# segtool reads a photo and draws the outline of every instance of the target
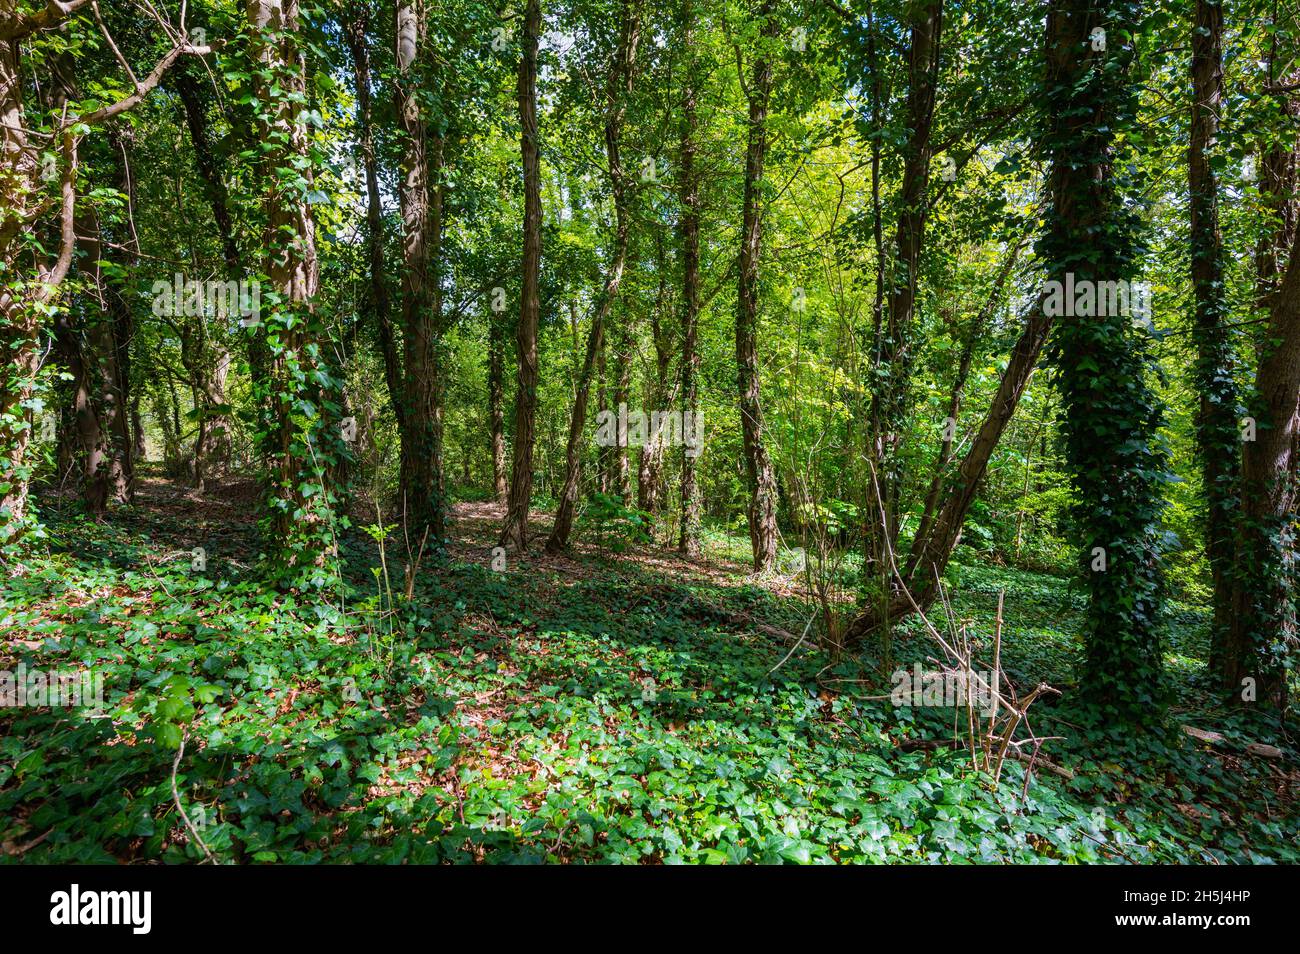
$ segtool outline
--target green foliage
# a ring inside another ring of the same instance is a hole
[[[623,552],[630,547],[649,544],[653,540],[654,515],[627,505],[618,496],[598,493],[590,498],[579,519],[579,529],[594,529],[598,546],[602,550],[607,548],[614,552]]]
[[[1019,762],[996,793],[959,753],[901,750],[900,741],[948,734],[952,710],[896,709],[853,686],[862,670],[847,662],[819,681],[820,654],[796,655],[775,671],[787,648],[735,626],[736,613],[795,623],[808,606],[779,602],[757,587],[687,587],[629,564],[587,563],[582,580],[532,567],[505,576],[457,561],[420,581],[414,605],[389,637],[375,628],[373,608],[338,612],[277,593],[218,557],[204,576],[151,556],[151,547],[184,529],[154,519],[130,533],[72,522],[51,528],[57,549],[0,597],[0,627],[26,640],[12,645],[29,666],[93,669],[106,677],[105,713],[12,709],[0,711],[0,839],[23,844],[50,830],[22,859],[47,862],[196,861],[204,857],[176,813],[169,779],[179,740],[188,738],[175,784],[206,845],[222,862],[700,862],[707,863],[1300,861],[1285,829],[1293,804],[1276,805],[1262,759],[1231,765],[1197,744],[1155,734],[1138,741],[1079,734],[1068,711],[1044,710],[1052,759],[1075,770],[1073,783],[1038,772],[1023,802]],[[1052,578],[973,566],[962,570],[959,611],[987,636],[999,591],[1006,591],[1008,672],[1023,685],[1043,677],[1067,689],[1081,601]],[[381,562],[373,537],[351,535],[344,546],[354,587],[364,588]],[[901,667],[932,652],[911,629],[898,640]],[[1259,738],[1259,723],[1216,720],[1235,739]],[[1206,698],[1191,682],[1189,705]]]

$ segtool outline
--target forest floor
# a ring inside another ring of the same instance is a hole
[[[997,786],[951,746],[956,709],[894,707],[875,645],[837,665],[800,636],[815,612],[790,575],[756,581],[738,560],[740,541],[710,531],[705,556],[692,562],[653,546],[615,553],[585,541],[568,556],[509,555],[503,572],[490,567],[501,512],[492,504],[457,504],[448,556],[422,563],[409,605],[401,597],[405,545],[390,535],[382,558],[373,533],[350,529],[339,542],[354,593],[344,607],[323,606],[267,589],[256,581],[255,491],[247,484],[199,497],[152,476],[142,479],[136,504],[97,524],[46,498],[47,553],[9,570],[0,593],[0,670],[90,671],[104,676],[103,711],[30,707],[0,709],[0,861],[435,862],[1295,862],[1300,860],[1300,726],[1218,708],[1205,678],[1206,614],[1177,604],[1168,611],[1171,710],[1163,726],[1137,734],[1082,729],[1071,713],[1081,596],[1063,580],[971,559],[954,567],[953,611],[987,647],[1000,593],[1005,594],[1003,668],[1021,690],[1045,681],[1063,691],[1032,709],[1045,756],[1062,774],[1007,763]],[[930,665],[937,650],[914,620],[894,631],[894,666]],[[1213,745],[1186,736],[1182,724],[1223,734]],[[1245,754],[1249,741],[1277,746],[1278,759]],[[385,564],[398,607],[391,609],[382,584]],[[206,566],[193,570],[193,548],[203,546]]]

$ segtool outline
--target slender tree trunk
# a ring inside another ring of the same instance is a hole
[[[140,408],[140,397],[139,388],[132,391],[131,404],[131,425],[133,445],[133,457],[136,462],[147,460],[147,450],[146,434],[143,424]]]
[[[191,377],[199,414],[198,433],[194,449],[194,485],[201,493],[226,474],[230,461],[232,424],[228,414],[220,409],[227,404],[224,384],[231,357],[222,341],[209,333],[201,316],[198,327],[191,332],[191,353],[186,365]],[[219,164],[211,146],[206,109],[197,83],[187,70],[178,70],[173,81],[185,110],[186,121],[199,172],[220,239],[227,278],[237,280],[242,273],[241,260],[235,237],[228,195]]]
[[[917,553],[929,536],[936,516],[947,477],[956,435],[956,425],[977,344],[1002,298],[1005,287],[1013,271],[1024,241],[1014,246],[1001,266],[990,295],[973,323],[965,342],[951,390],[947,419],[944,429],[941,448],[924,505],[922,518],[912,541],[912,553]]]
[[[134,335],[134,318],[131,304],[121,281],[111,280],[107,288],[109,308],[112,320],[108,333],[112,357],[110,390],[104,399],[113,403],[106,416],[114,447],[111,477],[111,497],[116,504],[130,503],[134,493],[134,457],[130,413],[134,384],[131,373],[131,346]],[[110,129],[108,136],[109,142],[120,159],[118,170],[118,188],[126,198],[129,212],[127,229],[119,242],[126,267],[133,270],[138,264],[139,243],[134,229],[135,183],[130,160],[129,139]]]
[[[162,447],[164,471],[170,478],[183,469],[180,447],[179,407],[173,381],[169,378],[165,387],[155,390],[152,397],[152,411],[162,433]]]
[[[517,90],[521,124],[521,154],[524,182],[524,211],[520,314],[517,329],[517,394],[512,477],[505,523],[500,538],[501,543],[523,552],[528,546],[528,519],[531,499],[538,375],[537,335],[540,311],[541,209],[536,87],[538,52],[542,18],[540,0],[527,0]]]
[[[627,184],[621,158],[620,143],[623,120],[634,85],[636,56],[640,30],[640,0],[623,0],[620,37],[610,65],[604,133],[606,156],[613,195],[616,219],[613,256],[596,307],[588,337],[584,360],[576,385],[566,449],[565,479],[560,493],[555,522],[546,546],[547,552],[559,552],[567,547],[577,504],[587,407],[598,357],[603,348],[605,322],[619,292],[626,260],[630,230],[630,219],[627,204]]]
[[[490,438],[494,499],[503,506],[507,499],[506,454],[505,448],[503,407],[504,399],[504,330],[500,321],[492,315],[489,330],[488,379]]]
[[[682,0],[683,43],[687,56],[682,104],[682,127],[680,145],[680,199],[682,211],[679,227],[682,263],[682,307],[681,322],[682,350],[681,369],[683,414],[692,414],[698,420],[698,383],[700,360],[698,349],[699,282],[700,186],[695,168],[698,150],[697,133],[698,125],[695,60],[692,54],[693,29],[691,0]],[[697,473],[698,455],[702,447],[691,450],[684,446],[681,461],[681,516],[678,549],[687,556],[697,556],[700,552],[701,505]]]
[[[764,442],[764,428],[757,349],[759,301],[759,265],[761,253],[761,187],[767,148],[767,118],[773,77],[772,64],[765,51],[756,57],[748,87],[748,125],[735,338],[739,403],[749,495],[748,520],[755,572],[765,572],[775,568],[777,555],[776,486],[774,468]],[[758,15],[763,20],[762,35],[769,40],[777,35],[779,27],[772,0],[764,0]]]
[[[1226,678],[1224,642],[1230,626],[1232,588],[1230,575],[1234,560],[1233,528],[1241,442],[1237,419],[1238,397],[1234,376],[1234,343],[1227,324],[1229,309],[1224,282],[1222,239],[1219,226],[1217,178],[1212,165],[1223,92],[1222,38],[1224,22],[1220,0],[1197,0],[1193,23],[1191,71],[1193,98],[1188,162],[1190,205],[1191,274],[1195,307],[1194,332],[1197,354],[1193,374],[1201,399],[1196,431],[1200,453],[1206,505],[1206,548],[1213,584],[1212,667]]]
[[[598,486],[600,494],[609,494],[611,489],[614,453],[616,446],[598,446],[597,460],[598,468]],[[597,383],[597,399],[598,415],[609,410],[606,368],[606,356],[608,348],[608,335],[598,354],[596,371]]]
[[[1300,99],[1291,94],[1270,92],[1279,114],[1277,126],[1293,130],[1287,135],[1279,135],[1274,124],[1266,124],[1264,141],[1260,148],[1259,187],[1269,223],[1260,233],[1255,252],[1257,307],[1266,311],[1287,267],[1287,259],[1295,240],[1300,208],[1296,193],[1299,152],[1294,128],[1300,120]],[[1283,37],[1279,47],[1279,35],[1284,36],[1287,28],[1279,23],[1276,8],[1271,25],[1267,58],[1267,81],[1269,85],[1293,85],[1300,81],[1300,73],[1289,50],[1293,44]],[[1265,336],[1256,335],[1256,351],[1261,360]]]
[[[654,363],[646,389],[649,398],[647,414],[651,415],[646,441],[641,448],[638,471],[638,508],[648,513],[657,514],[662,511],[664,502],[663,470],[665,458],[666,427],[653,427],[653,415],[658,412],[671,413],[676,396],[670,377],[672,354],[671,343],[663,328],[661,317],[668,309],[668,291],[667,272],[662,237],[657,236],[658,256],[656,270],[659,277],[658,293],[651,311],[651,326],[654,351]]]
[[[349,5],[345,34],[353,64],[357,95],[358,144],[362,159],[366,184],[367,254],[369,270],[366,306],[373,321],[381,352],[389,400],[400,431],[404,425],[401,377],[401,362],[392,326],[392,306],[384,266],[385,241],[383,223],[383,211],[372,120],[369,44],[369,9],[365,3],[354,2]]]
[[[228,194],[219,165],[211,145],[206,108],[201,96],[199,85],[188,69],[175,71],[174,85],[184,108],[187,126],[195,156],[195,161],[218,232],[227,275],[233,278],[241,273],[241,260],[235,237]]]
[[[611,479],[612,492],[625,506],[631,503],[631,478],[626,428],[622,425],[623,411],[630,399],[631,389],[633,315],[625,309],[626,320],[618,325],[611,342],[616,368],[613,392],[613,412],[619,420],[616,444],[610,449]],[[627,414],[634,410],[629,408]]]
[[[900,489],[903,477],[899,452],[905,420],[913,353],[911,337],[919,282],[919,272],[929,205],[929,168],[932,156],[931,136],[940,60],[943,0],[920,0],[910,6],[909,87],[907,101],[908,142],[905,147],[899,214],[895,235],[892,273],[885,276],[886,302],[880,334],[877,379],[882,382],[873,399],[871,449],[878,477],[871,486],[867,558],[882,567],[886,545],[893,547],[897,539]]]
[[[959,540],[964,521],[989,462],[1031,379],[1053,320],[1044,314],[1041,303],[1033,309],[1000,380],[998,389],[982,424],[955,475],[951,489],[933,521],[929,532],[915,541],[906,567],[899,567],[913,598],[922,610],[928,609],[937,596],[936,579],[941,577]],[[855,619],[846,630],[845,639],[850,642],[862,639],[882,625],[909,615],[913,611],[912,602],[900,593],[890,599],[884,607],[875,606]]]

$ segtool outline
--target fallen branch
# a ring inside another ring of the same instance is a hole
[[[1221,733],[1209,730],[1204,730],[1185,724],[1180,727],[1187,735],[1204,742],[1214,747],[1270,759],[1280,759],[1285,755],[1280,748],[1265,743],[1255,742],[1247,743],[1244,749],[1234,747],[1232,743]]]
[[[184,752],[186,736],[183,734],[173,763],[171,775],[171,788],[175,805],[191,835],[205,854],[208,861],[217,864],[216,858],[201,837],[182,806],[177,787],[177,771]]]

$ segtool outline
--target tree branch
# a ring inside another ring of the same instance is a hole
[[[80,8],[86,5],[91,0],[47,0],[46,7],[38,13],[26,15],[16,13],[0,22],[0,41],[9,42],[23,39],[33,33],[54,28],[61,24]]]

